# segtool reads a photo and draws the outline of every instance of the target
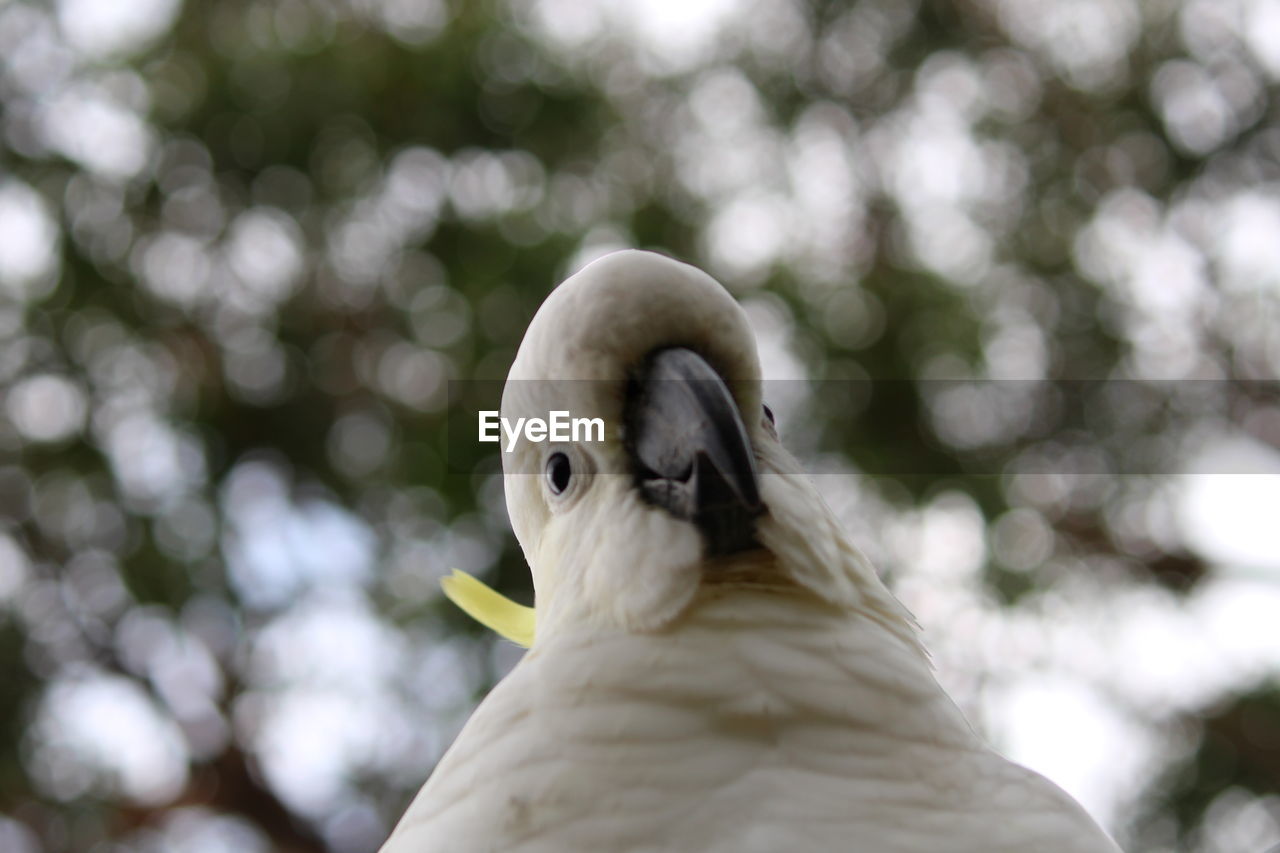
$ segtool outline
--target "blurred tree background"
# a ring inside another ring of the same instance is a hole
[[[611,248],[652,247],[709,269],[745,302],[760,340],[781,428],[860,541],[923,623],[944,683],[995,744],[1073,791],[1133,851],[1248,851],[1280,842],[1280,411],[1273,385],[1280,363],[1280,4],[1274,0],[813,0],[276,0],[0,1],[0,850],[30,851],[373,851],[482,694],[519,656],[442,603],[437,578],[458,566],[527,601],[528,573],[507,526],[495,458],[468,474],[451,464],[443,430],[450,380],[502,379],[528,319],[556,281]]]

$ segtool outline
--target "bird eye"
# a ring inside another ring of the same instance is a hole
[[[764,414],[770,423],[776,425],[775,417],[772,411],[769,406],[763,405]]]
[[[572,475],[572,469],[570,461],[566,454],[558,452],[551,455],[547,460],[545,473],[548,486],[553,494],[558,495],[563,493],[569,486]]]

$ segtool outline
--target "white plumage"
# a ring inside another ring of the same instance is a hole
[[[1089,853],[1119,850],[1076,803],[1043,777],[1002,759],[981,742],[934,679],[912,618],[881,583],[777,437],[762,411],[755,343],[742,310],[719,284],[693,268],[650,253],[620,252],[595,262],[556,289],[533,320],[513,366],[503,401],[504,416],[563,410],[606,419],[606,442],[568,446],[523,442],[504,459],[509,515],[533,572],[537,600],[536,641],[520,663],[483,701],[383,847],[384,853],[439,851],[947,851]],[[635,437],[622,435],[636,372],[652,354],[675,346],[697,353],[725,379],[754,455],[764,513],[754,522],[757,547],[714,556],[698,524],[646,499],[637,484]],[[560,495],[541,473],[549,453],[565,452],[575,476]]]

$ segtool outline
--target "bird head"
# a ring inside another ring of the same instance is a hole
[[[535,440],[523,434],[503,456],[506,498],[511,522],[533,572],[538,638],[568,623],[640,632],[663,629],[681,617],[708,587],[743,583],[788,585],[833,605],[850,606],[871,601],[873,610],[898,607],[859,554],[850,545],[811,482],[782,447],[762,398],[761,373],[753,334],[745,312],[723,286],[698,269],[654,253],[623,250],[595,261],[554,289],[530,323],[504,387],[501,415],[510,423],[564,411],[573,419],[602,421],[602,435],[585,429],[573,441]]]

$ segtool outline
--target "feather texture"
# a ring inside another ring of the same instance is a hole
[[[859,851],[863,853],[1115,853],[1119,849],[1072,799],[1046,779],[999,756],[982,742],[935,680],[913,616],[889,592],[763,417],[754,341],[744,313],[718,283],[692,268],[648,253],[621,252],[596,262],[560,286],[534,318],[512,368],[502,406],[512,414],[563,409],[617,423],[631,367],[647,352],[675,345],[706,357],[730,387],[754,452],[764,513],[754,522],[758,549],[707,560],[698,529],[640,498],[618,429],[597,445],[558,446],[586,476],[550,495],[538,471],[548,449],[525,441],[504,457],[508,510],[535,579],[536,615],[460,572],[445,580],[446,593],[469,613],[510,639],[533,643],[521,661],[479,706],[388,839],[382,853],[641,851]]]
[[[441,586],[446,597],[471,617],[509,641],[526,648],[533,644],[536,631],[536,608],[518,604],[465,572],[455,568],[450,575],[441,579]]]

